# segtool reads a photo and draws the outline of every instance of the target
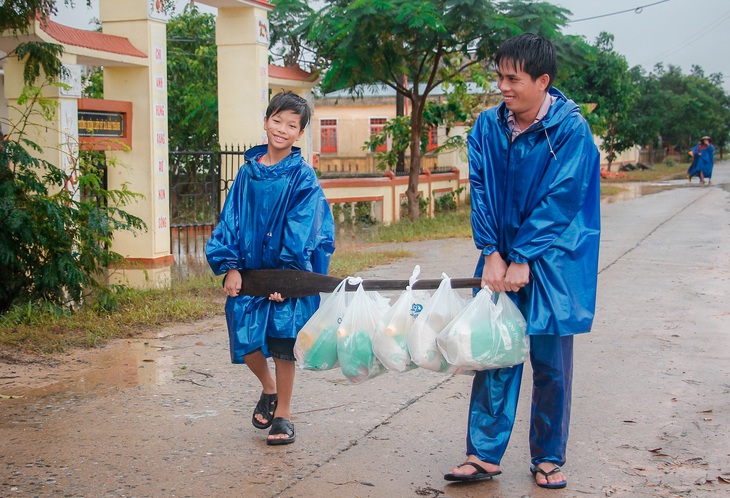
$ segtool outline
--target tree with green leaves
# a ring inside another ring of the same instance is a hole
[[[419,216],[418,179],[421,169],[421,139],[425,125],[423,117],[429,95],[435,87],[454,78],[472,66],[488,58],[505,39],[527,30],[555,39],[567,21],[566,10],[546,2],[471,0],[336,0],[324,2],[321,9],[309,15],[300,8],[300,22],[294,24],[313,54],[309,59],[311,67],[323,69],[323,92],[346,89],[355,95],[366,85],[388,85],[410,102],[410,167],[407,194],[410,219],[415,220]],[[273,2],[277,8],[307,5],[306,1]],[[272,23],[272,32],[277,33],[278,27]]]
[[[420,144],[422,155],[427,151],[429,131],[433,128],[445,128],[446,138],[432,153],[436,154],[455,149],[466,150],[466,136],[450,134],[451,128],[457,125],[463,125],[468,132],[481,111],[499,102],[499,92],[492,88],[493,74],[487,62],[482,60],[482,63],[472,66],[442,85],[444,92],[438,99],[431,99],[426,102],[423,113],[423,125]],[[409,149],[411,141],[410,116],[398,116],[385,124],[379,133],[373,134],[362,148],[374,150],[379,146],[390,142],[390,148],[384,151],[375,153],[378,168],[398,171],[398,162],[402,154]]]
[[[632,85],[637,89],[638,96],[631,110],[628,132],[637,145],[659,148],[663,146],[662,127],[664,120],[664,97],[660,91],[657,79],[648,75],[641,66],[636,66],[628,70]]]
[[[636,145],[630,130],[630,123],[634,104],[638,96],[638,91],[632,80],[628,64],[624,56],[616,52],[613,47],[613,35],[602,31],[597,38],[583,65],[566,80],[563,89],[574,99],[580,99],[581,102],[598,104],[587,118],[593,132],[602,139],[601,147],[607,154],[608,170],[611,171],[611,164],[620,153]]]
[[[691,149],[703,135],[711,136],[716,147],[724,147],[728,142],[730,131],[730,97],[722,85],[723,79],[721,74],[706,76],[700,67],[694,66],[690,74],[683,74],[681,68],[671,65],[666,70],[662,64],[657,64],[651,72],[647,74],[639,68],[632,68],[631,73],[634,85],[638,90],[639,96],[631,112],[631,129],[637,143],[644,144],[656,144],[661,137],[662,144],[671,144],[678,152],[685,152]]]
[[[311,48],[307,42],[307,34],[316,18],[316,10],[311,7],[306,0],[274,0],[270,3],[275,4],[275,9],[268,14],[270,29],[270,55],[276,61],[281,61],[283,66],[290,66],[299,64],[316,67],[317,54]]]
[[[181,14],[170,17],[167,27],[167,48],[169,145],[171,150],[212,150],[218,148],[217,52],[215,37],[215,15],[198,12],[198,8],[187,5]]]

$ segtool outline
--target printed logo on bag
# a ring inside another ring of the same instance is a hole
[[[414,318],[418,316],[418,315],[423,309],[423,304],[413,303],[411,307],[410,315],[414,317]]]

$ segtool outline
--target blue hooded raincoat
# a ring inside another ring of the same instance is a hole
[[[599,156],[589,127],[579,113],[578,106],[554,87],[549,92],[555,99],[544,119],[518,136],[513,143],[507,120],[508,111],[504,103],[481,114],[468,137],[473,234],[476,246],[486,256],[497,249],[506,262],[529,263],[531,275],[530,282],[525,288],[511,296],[526,317],[528,335],[546,334],[563,336],[589,332],[592,325],[595,307],[600,231],[600,177]],[[480,256],[474,276],[481,277],[485,259]]]
[[[704,177],[710,179],[712,176],[714,165],[714,147],[711,143],[706,147],[698,143],[692,150],[693,156],[693,160],[687,173],[690,177],[695,176],[699,176],[701,172]]]
[[[294,147],[288,157],[273,166],[264,166],[257,160],[267,152],[267,145],[260,145],[245,152],[245,160],[228,194],[217,225],[206,247],[206,254],[209,264],[216,275],[225,274],[228,269],[295,269],[327,274],[330,256],[334,251],[334,223],[330,209],[314,171],[303,159],[299,148]],[[244,363],[243,356],[260,349],[268,356],[266,337],[296,338],[298,332],[316,310],[319,303],[319,296],[285,300],[280,303],[261,297],[241,295],[227,298],[225,309],[230,342],[232,363]]]

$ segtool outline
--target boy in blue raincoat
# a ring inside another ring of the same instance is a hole
[[[577,105],[552,86],[557,69],[555,48],[546,38],[527,33],[506,41],[495,54],[495,66],[503,103],[480,114],[468,138],[473,236],[481,255],[474,275],[493,291],[509,293],[527,320],[533,380],[530,432],[531,472],[538,487],[565,488],[566,479],[560,467],[565,463],[570,413],[574,335],[589,332],[594,318],[600,231],[600,180],[599,155],[590,130]],[[445,479],[453,481],[473,481],[489,479],[501,473],[499,465],[508,444],[515,418],[523,365],[477,372],[473,380],[468,419],[466,462],[447,473]]]
[[[267,298],[239,295],[242,283],[241,271],[261,269],[294,269],[326,274],[334,247],[334,223],[330,209],[314,171],[303,159],[299,148],[292,146],[302,136],[311,114],[307,101],[291,92],[284,92],[272,97],[263,122],[268,144],[254,147],[245,152],[245,160],[228,194],[217,225],[205,249],[208,262],[216,275],[225,274],[224,289],[228,296],[225,307],[232,363],[246,363],[262,384],[262,393],[252,415],[252,424],[259,429],[270,428],[266,444],[275,445],[293,443],[296,436],[291,419],[291,402],[295,373],[294,343],[298,332],[316,310],[319,303],[319,296],[284,300],[278,292]],[[270,372],[267,356],[273,357],[275,373]]]

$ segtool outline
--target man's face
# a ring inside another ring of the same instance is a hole
[[[302,136],[304,130],[301,127],[301,116],[289,110],[285,110],[275,114],[264,120],[264,128],[266,132],[269,146],[278,149],[285,150],[291,148],[294,143]]]
[[[497,70],[498,87],[502,94],[506,107],[518,116],[529,115],[533,114],[532,120],[537,113],[545,98],[545,94],[549,85],[549,78],[546,74],[539,77],[535,80],[527,73],[523,71],[510,61],[502,60]]]

